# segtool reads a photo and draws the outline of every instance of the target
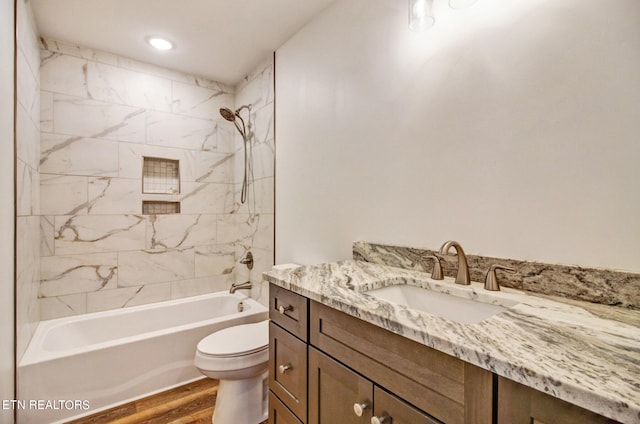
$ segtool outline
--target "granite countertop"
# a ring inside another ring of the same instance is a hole
[[[594,308],[586,302],[569,301],[505,288],[498,292],[487,292],[479,282],[467,286],[456,285],[450,277],[440,281],[430,279],[427,273],[355,260],[346,261],[282,270],[274,270],[264,274],[267,281],[428,346],[461,359],[510,379],[605,416],[626,423],[640,423],[640,312],[611,306]],[[474,324],[464,324],[377,299],[361,292],[396,284],[410,284],[460,296],[511,307],[506,311]]]

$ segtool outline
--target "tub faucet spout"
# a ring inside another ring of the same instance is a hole
[[[451,240],[442,245],[439,252],[441,254],[446,254],[451,247],[455,247],[458,258],[458,270],[455,281],[456,284],[466,285],[470,285],[470,277],[467,263],[467,259],[463,249],[459,243]]]
[[[233,294],[234,293],[238,290],[243,289],[251,289],[252,285],[250,281],[247,281],[243,283],[233,283],[230,288],[229,293]]]

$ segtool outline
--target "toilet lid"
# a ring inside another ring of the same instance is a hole
[[[256,323],[239,325],[230,327],[217,331],[201,340],[197,346],[197,350],[206,355],[221,357],[229,357],[245,355],[261,351],[268,348],[269,339],[268,334],[268,320]]]

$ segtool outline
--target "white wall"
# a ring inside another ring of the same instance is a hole
[[[470,10],[451,11],[443,0],[436,0],[436,26],[430,31],[415,34],[407,30],[405,0],[339,0],[276,51],[276,262],[312,263],[350,257],[352,240],[436,248],[449,238],[461,242],[468,253],[635,271],[640,271],[640,52],[640,2],[636,0],[520,0],[479,0]]]
[[[0,210],[0,265],[0,400],[10,400],[15,398],[14,387],[15,376],[14,333],[15,320],[14,315],[15,282],[14,275],[14,106],[13,102],[14,96],[14,2],[9,0],[1,0],[0,5],[0,78],[0,120],[0,197],[5,204]],[[0,410],[0,422],[7,423],[13,423],[13,412],[9,410]]]

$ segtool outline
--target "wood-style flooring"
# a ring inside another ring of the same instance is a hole
[[[68,424],[196,424],[211,424],[215,401],[218,389],[218,381],[205,378],[180,387],[138,400],[69,422]]]

